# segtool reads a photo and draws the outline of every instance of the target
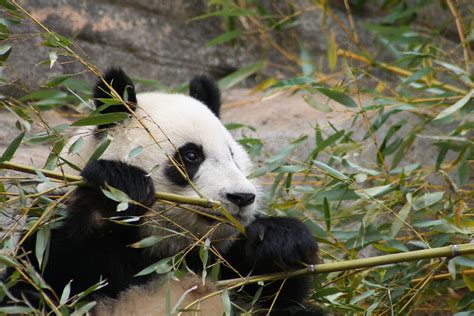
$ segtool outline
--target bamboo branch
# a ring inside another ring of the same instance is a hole
[[[179,203],[199,206],[207,208],[218,208],[221,206],[220,202],[204,198],[199,198],[183,196],[175,194],[163,192],[155,192],[156,199]],[[43,175],[49,178],[71,182],[83,181],[82,177],[44,169],[35,169],[40,171]],[[34,168],[10,162],[2,162],[0,165],[0,169],[4,169],[13,170],[26,173],[33,174],[37,174]]]
[[[470,68],[471,60],[471,51],[470,46],[468,41],[466,41],[464,33],[464,28],[463,30],[461,19],[452,0],[447,0],[447,3],[450,10],[454,18],[457,30],[461,43],[463,50],[464,59],[465,65],[465,69],[467,73],[467,74],[471,74],[471,66]]]
[[[394,264],[418,260],[448,257],[453,257],[465,255],[474,254],[474,244],[460,244],[436,248],[412,251],[402,253],[379,256],[368,258],[321,264],[298,270],[288,272],[284,272],[266,275],[255,276],[225,280],[217,282],[217,287],[239,286],[262,281],[271,281],[320,273],[325,273],[343,271],[380,266],[390,264]]]
[[[389,64],[372,60],[366,57],[347,50],[339,49],[338,51],[338,55],[344,57],[352,59],[368,64],[373,64],[378,66],[390,72],[406,77],[413,75],[413,72],[399,67],[389,65]],[[447,84],[435,79],[429,80],[426,76],[417,80],[429,85],[432,84],[442,87],[440,88],[464,95],[465,95],[469,92],[449,84]]]

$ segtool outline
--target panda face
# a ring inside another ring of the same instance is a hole
[[[105,135],[114,139],[100,158],[104,159],[125,161],[146,170],[152,178],[156,190],[186,196],[196,197],[200,195],[209,199],[219,201],[226,210],[245,226],[253,221],[257,203],[257,185],[247,178],[253,167],[246,152],[233,138],[218,118],[220,109],[220,92],[216,84],[204,76],[195,77],[190,83],[190,96],[155,92],[136,94],[133,82],[120,68],[112,68],[104,74],[104,81],[98,81],[94,91],[95,107],[102,107],[101,113],[133,111],[133,117],[120,123],[99,125],[95,134],[85,137],[80,155],[65,158],[75,164],[84,166],[101,142]],[[162,234],[165,227],[167,236],[170,231],[178,232],[177,238],[166,238],[150,251],[167,251],[169,255],[174,255],[189,243],[190,238],[209,238],[221,250],[232,243],[231,238],[239,233],[236,228],[201,214],[205,213],[222,218],[220,211],[187,205],[187,209],[159,201],[145,218],[145,224],[141,230],[144,236]],[[102,99],[111,97],[110,85],[119,95],[127,97],[129,108],[122,105],[103,107]],[[138,147],[143,147],[141,154],[130,158],[130,152]],[[77,134],[91,133],[90,129],[79,130]],[[201,215],[191,210],[189,208],[199,211]]]
[[[170,157],[179,165],[200,193],[207,198],[220,201],[224,208],[244,225],[252,221],[255,213],[257,191],[256,184],[246,178],[252,170],[252,164],[246,152],[233,138],[220,121],[208,107],[195,99],[184,95],[157,93],[145,93],[137,95],[136,117],[146,125],[145,130],[135,118],[128,122],[116,126],[111,133],[114,139],[103,156],[106,159],[120,159],[140,167],[149,172],[158,191],[169,192],[181,195],[199,197],[189,182],[171,161]],[[231,237],[237,233],[236,229],[226,224],[219,223],[202,215],[177,207],[171,208],[165,205],[159,205],[160,216],[151,217],[155,222],[146,230],[146,234],[156,233],[152,227],[161,226],[176,229],[174,222],[198,238],[208,234],[211,239],[218,240]],[[130,159],[128,153],[138,146],[143,146],[143,152],[138,156]],[[220,217],[220,213],[197,207],[192,208]]]

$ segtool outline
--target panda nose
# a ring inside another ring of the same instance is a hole
[[[255,194],[249,193],[227,193],[226,196],[228,200],[239,207],[243,207],[252,204],[255,200]]]

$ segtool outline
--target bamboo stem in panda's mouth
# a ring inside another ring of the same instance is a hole
[[[83,181],[83,178],[80,176],[67,174],[62,172],[58,172],[44,169],[35,168],[10,162],[0,162],[0,169],[4,169],[17,171],[30,174],[41,174],[48,178],[59,180],[66,182],[74,182]],[[155,197],[160,200],[164,200],[172,202],[200,206],[205,208],[209,208],[216,209],[221,208],[221,202],[209,199],[184,196],[165,192],[155,192]]]
[[[222,206],[220,201],[218,201],[200,197],[191,197],[165,192],[155,192],[156,199],[183,204],[194,205],[215,210],[221,213],[223,217],[229,221],[239,232],[245,235],[245,229],[242,224],[223,207]],[[81,176],[67,174],[62,172],[58,172],[44,169],[35,168],[10,162],[0,162],[0,169],[4,169],[17,171],[32,174],[41,175],[52,179],[61,180],[65,182],[75,182],[76,185],[84,180]]]

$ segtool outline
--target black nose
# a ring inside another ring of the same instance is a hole
[[[228,200],[235,204],[239,207],[243,207],[252,204],[255,200],[255,194],[249,193],[227,193],[226,196]]]

